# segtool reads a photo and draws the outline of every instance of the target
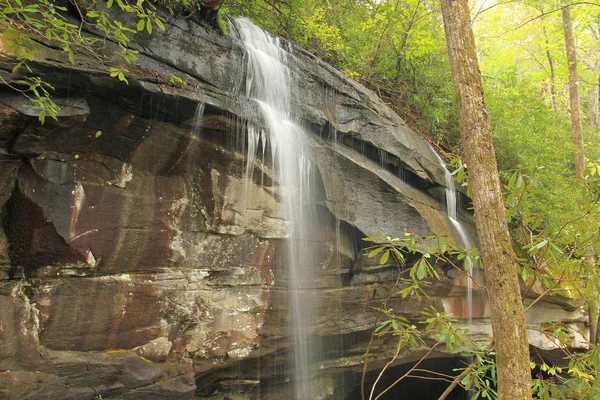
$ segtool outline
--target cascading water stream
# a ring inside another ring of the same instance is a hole
[[[430,146],[444,171],[445,179],[445,192],[447,212],[448,218],[460,236],[463,243],[464,248],[468,250],[473,247],[464,228],[458,219],[458,205],[456,188],[451,174],[446,165],[438,153]],[[468,275],[466,281],[467,285],[466,294],[467,299],[465,312],[467,321],[467,326],[472,332],[473,308],[473,300],[474,264],[471,258],[467,256],[465,259],[467,274]],[[472,390],[465,393],[465,399],[470,399],[476,393]],[[468,360],[469,364],[473,361],[469,358]]]
[[[464,228],[458,219],[457,213],[458,209],[457,194],[455,185],[453,181],[452,175],[448,170],[444,162],[437,152],[433,148],[432,149],[444,171],[445,177],[445,192],[447,212],[448,218],[462,239],[463,245],[465,249],[470,249],[473,247]],[[467,280],[467,296],[466,313],[468,326],[471,327],[473,315],[473,270],[474,266],[470,257],[466,257],[465,261],[467,264],[467,271],[468,275]]]
[[[287,60],[291,50],[286,42],[258,28],[247,19],[232,20],[234,27],[233,32],[237,33],[244,46],[245,79],[240,82],[237,92],[253,100],[258,104],[264,123],[264,129],[248,124],[248,149],[246,179],[251,180],[256,159],[260,151],[264,161],[265,150],[271,153],[273,176],[279,182],[286,218],[291,224],[291,235],[286,241],[285,263],[289,272],[288,278],[291,330],[290,335],[293,341],[293,361],[290,365],[294,371],[293,388],[290,398],[303,399],[315,398],[311,382],[311,366],[316,360],[315,344],[309,333],[311,322],[311,311],[315,310],[314,279],[312,257],[316,251],[309,247],[315,231],[311,224],[313,210],[310,179],[312,165],[309,160],[307,139],[302,129],[291,119],[290,92],[292,85]]]

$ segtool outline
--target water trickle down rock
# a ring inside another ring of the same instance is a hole
[[[260,148],[250,170],[246,154],[248,125],[265,130],[264,111],[259,102],[231,92],[231,84],[243,60],[239,41],[188,20],[173,20],[139,46],[140,56],[127,85],[110,78],[95,58],[80,55],[82,67],[60,62],[62,53],[45,47],[31,67],[57,88],[53,96],[65,106],[59,119],[41,126],[15,93],[0,87],[0,203],[3,207],[3,231],[0,236],[0,393],[10,399],[30,398],[43,391],[45,399],[94,398],[183,399],[234,391],[264,398],[286,398],[291,368],[285,359],[293,341],[289,335],[288,248],[291,227],[269,148]],[[397,271],[394,265],[380,266],[363,256],[361,238],[379,230],[390,234],[451,232],[443,207],[444,172],[426,143],[372,93],[306,52],[296,49],[287,56],[292,78],[298,85],[288,98],[294,119],[308,133],[316,200],[316,234],[310,238],[314,260],[309,263],[316,273],[312,286],[319,299],[307,329],[322,340],[316,398],[342,398],[357,388],[363,353],[376,320],[374,309],[393,287]],[[417,318],[422,307],[465,293],[446,277],[432,287],[431,300],[394,299],[387,305],[407,318]],[[532,329],[543,324],[535,315],[568,322],[581,333],[585,329],[583,313],[567,300],[556,299],[554,305],[541,302],[529,314]],[[379,346],[372,356],[372,369],[379,369],[393,347]],[[169,75],[190,74],[187,88],[168,87]],[[199,103],[204,104],[200,135],[193,121]],[[1,57],[2,70],[11,70],[13,61]],[[16,77],[4,75],[9,84]]]

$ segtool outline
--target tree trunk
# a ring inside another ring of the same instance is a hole
[[[546,56],[549,66],[549,75],[550,103],[553,110],[556,114],[558,111],[556,95],[556,85],[555,72],[554,61],[551,54],[550,49],[550,43],[547,31],[545,24],[543,27],[543,31],[545,42],[545,50]],[[542,17],[541,17],[544,22],[544,9],[543,2],[544,1],[540,0],[540,10]]]
[[[583,185],[584,179],[585,160],[584,153],[584,144],[581,115],[580,111],[579,84],[577,66],[577,58],[570,11],[570,5],[565,5],[562,9],[562,15],[568,65],[569,82],[568,83],[573,142],[575,146],[575,168],[576,178],[579,183]]]
[[[577,59],[575,42],[574,38],[569,4],[567,2],[562,9],[562,15],[567,57],[568,65],[569,79],[568,83],[572,132],[572,139],[575,146],[575,150],[574,154],[576,179],[580,185],[584,185],[585,155],[582,122],[580,108],[579,85]],[[598,292],[594,282],[590,282],[593,286],[593,295],[588,307],[589,323],[589,332],[590,330],[589,342],[596,345],[598,332],[600,303],[598,300]],[[597,277],[595,257],[593,249],[585,249],[585,259],[583,260],[589,270]]]
[[[594,70],[597,76],[596,85],[595,83],[592,101],[592,109],[590,121],[590,126],[592,130],[596,130],[600,125],[600,49],[596,49],[596,60],[594,64]],[[594,27],[590,27],[590,28],[594,34],[593,40],[600,41],[600,23]]]
[[[600,75],[595,86],[592,103],[592,107],[591,126],[592,129],[597,129],[599,125],[600,105]]]
[[[491,135],[491,129],[484,100],[483,85],[477,59],[475,45],[470,23],[468,0],[441,0],[447,42],[464,152],[469,171],[469,182],[473,196],[475,218],[485,272],[493,333],[496,344],[496,359],[498,375],[498,398],[504,400],[531,400],[531,375],[527,335],[516,267],[516,259],[509,232]]]
[[[550,88],[550,99],[551,107],[556,114],[558,110],[557,106],[556,95],[555,71],[553,59],[550,52],[549,47],[549,41],[546,30],[544,27],[544,34],[546,42],[546,55],[549,65],[550,77],[549,75],[550,80],[549,84]]]

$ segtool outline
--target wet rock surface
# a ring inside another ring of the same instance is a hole
[[[9,399],[132,399],[251,398],[279,399],[287,397],[286,360],[290,347],[287,262],[284,250],[291,228],[283,213],[281,188],[271,175],[269,156],[256,160],[253,176],[247,177],[244,138],[247,120],[261,124],[256,105],[232,93],[232,84],[240,67],[239,43],[189,20],[170,21],[166,33],[158,33],[139,42],[140,58],[126,85],[110,77],[97,60],[81,55],[73,66],[55,49],[44,48],[30,66],[56,88],[55,97],[61,108],[58,120],[40,125],[35,114],[14,92],[0,87],[0,200],[2,221],[0,251],[0,396]],[[304,238],[317,243],[314,268],[319,299],[309,331],[322,339],[322,356],[316,374],[323,399],[343,398],[357,387],[364,353],[377,319],[375,309],[390,293],[397,278],[397,267],[365,259],[362,238],[378,231],[393,234],[451,232],[442,203],[444,174],[426,143],[369,91],[303,51],[295,49],[291,69],[299,88],[293,99],[298,116],[312,140],[318,208],[313,223],[319,227],[316,237]],[[463,318],[465,282],[451,273],[431,287],[429,298],[394,299],[387,305],[406,318],[417,318],[422,309],[433,303]],[[583,314],[574,306],[539,303],[541,318],[531,317],[530,326],[537,327],[548,318],[567,320],[584,333]],[[395,349],[392,342],[380,341],[373,348],[371,370],[379,369]],[[486,341],[490,334],[484,299],[477,311],[478,336]],[[8,83],[19,78],[8,73],[15,61],[0,54],[0,73]],[[188,75],[185,89],[168,86],[170,74]],[[205,105],[200,125],[193,126],[198,103]],[[531,339],[548,351],[553,347],[537,336]],[[413,361],[417,355],[407,355],[400,363]]]

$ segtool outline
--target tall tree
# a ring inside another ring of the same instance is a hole
[[[596,129],[599,125],[600,107],[600,75],[594,88],[592,103],[592,113],[590,121],[591,127],[592,129]]]
[[[572,139],[575,146],[575,150],[574,154],[576,179],[579,185],[585,185],[584,173],[585,167],[585,156],[583,131],[580,107],[579,86],[577,55],[572,23],[570,8],[570,2],[566,0],[562,9],[562,15],[569,74],[568,84],[572,133]],[[598,292],[595,282],[589,282],[593,287],[593,298],[588,307],[590,335],[589,338],[590,343],[596,344],[597,340],[599,317],[599,311],[600,303],[597,298]],[[587,249],[584,261],[593,275],[597,276],[595,265],[596,263],[593,249]]]
[[[579,84],[577,58],[575,41],[573,31],[569,1],[566,1],[562,9],[562,15],[569,74],[568,85],[573,142],[575,146],[575,168],[576,178],[579,183],[583,185],[584,179],[585,160],[582,122],[580,108]]]
[[[527,335],[516,267],[516,259],[506,219],[506,212],[503,200],[488,116],[484,99],[483,83],[478,63],[474,39],[470,24],[468,0],[441,0],[446,38],[452,73],[460,127],[465,156],[469,170],[469,181],[472,193],[476,224],[485,270],[492,325],[496,347],[496,358],[498,374],[498,399],[524,400],[531,399],[531,376]]]
[[[550,49],[550,42],[547,30],[545,24],[542,28],[545,42],[545,52],[548,63],[549,69],[549,83],[550,99],[550,103],[554,112],[558,112],[556,97],[556,75],[555,71],[554,62]],[[540,0],[539,7],[542,17],[542,22],[544,18],[544,11],[543,2],[544,1]]]

